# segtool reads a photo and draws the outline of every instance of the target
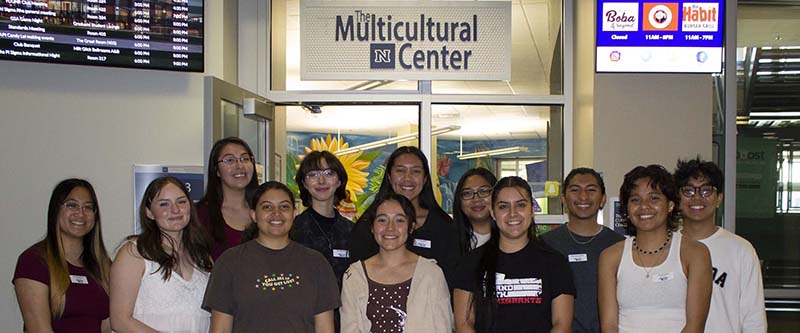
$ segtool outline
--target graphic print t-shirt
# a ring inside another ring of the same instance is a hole
[[[340,307],[339,290],[332,269],[325,259],[317,252],[291,241],[285,249],[275,250],[264,247],[254,240],[230,249],[223,254],[215,264],[203,303],[203,308],[209,311],[214,310],[234,316],[233,332],[314,332],[314,315]]]
[[[526,247],[516,253],[508,254],[500,252],[498,256],[495,293],[497,298],[498,310],[495,319],[495,332],[549,332],[552,327],[551,303],[553,299],[563,294],[576,295],[572,274],[565,258],[553,250],[549,252],[539,248],[530,242]],[[486,249],[482,247],[470,252],[462,261],[459,268],[455,287],[476,294],[482,292],[483,287],[477,276],[480,259]]]

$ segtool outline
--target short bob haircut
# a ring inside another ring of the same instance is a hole
[[[374,226],[374,222],[377,217],[377,211],[382,204],[391,201],[397,202],[401,207],[408,221],[408,237],[406,241],[407,244],[411,242],[412,238],[411,236],[413,232],[416,221],[416,213],[413,205],[409,199],[402,195],[395,193],[387,193],[375,199],[372,204],[376,207],[373,214],[368,219],[370,230],[372,230]]]
[[[718,192],[724,192],[724,176],[722,170],[713,162],[700,160],[702,159],[698,155],[695,159],[687,160],[678,160],[676,169],[674,173],[674,178],[678,188],[686,186],[692,177],[700,179],[701,178],[708,180],[709,184],[717,189]]]
[[[636,228],[631,221],[628,212],[628,202],[631,196],[631,192],[636,188],[636,182],[640,179],[649,179],[649,184],[652,189],[660,191],[670,201],[674,204],[674,209],[667,215],[667,229],[673,231],[677,230],[678,226],[678,214],[680,202],[680,198],[672,176],[662,165],[652,164],[647,166],[638,166],[634,168],[625,175],[623,183],[620,188],[620,203],[621,201],[620,213],[626,225],[626,229],[629,235],[636,235]]]
[[[580,175],[588,174],[593,176],[596,180],[601,190],[601,194],[606,194],[606,189],[604,181],[601,175],[595,170],[590,168],[584,167],[579,167],[571,170],[565,179],[562,188],[562,194],[566,194],[568,186],[570,185],[570,183],[575,176]]]
[[[347,197],[346,186],[348,179],[347,174],[342,164],[335,155],[328,151],[313,151],[305,156],[298,169],[295,179],[299,189],[301,200],[304,206],[311,207],[312,201],[311,194],[305,186],[305,177],[311,171],[318,170],[322,170],[322,161],[325,161],[329,169],[333,170],[337,175],[340,184],[336,189],[334,193],[334,206],[338,205],[341,201]]]

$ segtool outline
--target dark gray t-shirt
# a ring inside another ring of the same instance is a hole
[[[255,239],[230,249],[223,253],[215,263],[208,285],[202,307],[209,311],[214,310],[234,316],[233,332],[314,332],[314,315],[340,307],[339,289],[331,267],[320,253],[291,241],[288,246],[280,250],[273,250],[260,245]]]
[[[605,226],[594,239],[574,234],[570,235],[568,229],[565,225],[544,234],[541,239],[567,258],[573,274],[578,297],[575,299],[574,309],[573,332],[600,332],[597,299],[597,280],[599,256],[604,249],[625,238]]]

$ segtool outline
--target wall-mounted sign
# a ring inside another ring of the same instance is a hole
[[[302,0],[300,14],[301,80],[510,80],[511,44],[511,1],[428,1],[414,2],[366,1],[334,1]]]
[[[147,187],[154,179],[164,176],[172,176],[183,182],[189,192],[193,202],[197,202],[203,197],[205,189],[204,170],[204,166],[187,166],[165,165],[143,164],[136,164],[134,167],[134,234],[139,234],[141,230],[139,218],[139,207]]]
[[[597,0],[596,39],[596,72],[706,73],[719,73],[722,69],[724,35],[725,0],[683,0],[664,2],[645,0]]]

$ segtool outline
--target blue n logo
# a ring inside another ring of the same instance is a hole
[[[386,43],[384,44],[378,43],[370,44],[370,69],[395,69],[395,45]]]

